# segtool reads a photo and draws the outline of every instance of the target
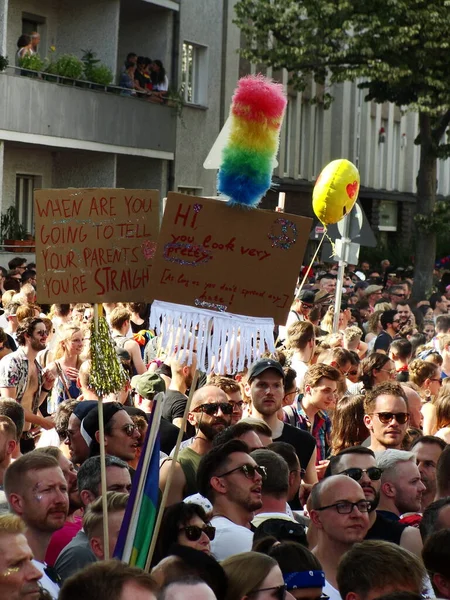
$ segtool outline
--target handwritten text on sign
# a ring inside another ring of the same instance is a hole
[[[69,189],[65,190],[39,190],[35,191],[36,217],[36,243],[39,301],[44,303],[57,302],[91,302],[148,301],[148,288],[158,232],[159,216],[159,193],[154,190],[92,189]]]
[[[230,207],[220,201],[169,193],[155,257],[151,280],[151,294],[155,299],[233,313],[259,317],[273,317],[277,323],[285,323],[288,314],[296,281],[301,267],[312,219],[261,210],[247,210],[236,207]]]

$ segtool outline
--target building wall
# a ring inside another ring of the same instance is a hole
[[[43,188],[52,187],[53,173],[53,165],[52,152],[48,149],[33,147],[26,145],[17,145],[5,143],[3,167],[3,180],[1,204],[2,211],[11,205],[15,204],[16,184],[16,174],[33,175],[41,178],[41,184]]]
[[[53,179],[51,187],[58,188],[76,187],[80,188],[99,187],[115,187],[116,183],[116,155],[97,152],[58,151],[53,154]]]
[[[217,171],[208,171],[202,168],[203,163],[219,133],[220,129],[221,104],[220,99],[222,59],[222,32],[221,25],[223,13],[222,3],[205,0],[183,0],[180,11],[180,21],[179,54],[182,55],[182,44],[186,41],[207,47],[208,61],[207,77],[208,101],[207,109],[196,107],[184,106],[182,118],[183,122],[178,124],[177,135],[175,170],[175,190],[180,186],[193,186],[202,188],[203,195],[215,195]]]
[[[70,0],[59,0],[58,5],[58,27],[56,45],[58,54],[67,53],[75,54],[81,58],[83,51],[90,50],[96,52],[96,57],[109,67],[116,73],[117,46],[119,22],[120,0],[78,0],[74,2]]]
[[[4,56],[7,54],[7,30],[8,8],[8,0],[0,0],[0,54]]]

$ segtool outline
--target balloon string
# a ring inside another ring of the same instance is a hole
[[[325,234],[331,246],[332,253],[329,258],[332,258],[337,255],[335,243],[329,236],[327,233],[327,231],[325,229],[324,236]]]
[[[321,239],[316,250],[315,254],[314,254],[309,266],[308,267],[305,272],[305,274],[301,283],[299,289],[296,294],[296,298],[299,295],[305,283],[311,268],[317,256],[325,237],[329,237],[327,235],[327,230],[325,226],[325,229]]]

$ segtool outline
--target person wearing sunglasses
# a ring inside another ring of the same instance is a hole
[[[325,476],[341,474],[357,481],[362,487],[366,500],[370,502],[371,506],[368,513],[370,527],[364,539],[371,539],[382,540],[396,544],[415,553],[420,555],[421,541],[419,530],[388,518],[376,510],[380,502],[382,469],[378,467],[374,452],[368,448],[361,446],[353,446],[342,451],[331,459]]]
[[[233,410],[231,420],[231,425],[234,425],[242,419],[243,415],[244,401],[242,397],[242,390],[240,384],[232,378],[214,374],[208,377],[208,383],[217,387],[226,393],[229,403],[233,405]]]
[[[285,584],[281,570],[276,560],[264,554],[256,552],[243,552],[245,553],[235,554],[226,559],[221,563],[228,578],[228,588],[225,600],[288,600],[293,598],[291,594],[287,593]]]
[[[311,521],[317,540],[313,553],[321,564],[326,577],[326,581],[323,591],[333,600],[338,598],[336,575],[339,562],[344,554],[356,543],[363,541],[369,529],[369,518],[370,502],[366,500],[362,487],[350,477],[343,475],[336,475],[325,478],[322,482],[313,487],[309,501]]]
[[[385,382],[375,387],[366,394],[364,402],[364,422],[370,433],[370,443],[369,447],[374,451],[383,451],[389,448],[396,449],[401,449],[406,436],[409,423],[409,414],[406,394],[400,384],[392,382]]]
[[[210,524],[205,511],[199,504],[181,502],[171,505],[165,509],[161,528],[159,533],[152,565],[158,564],[161,560],[170,555],[170,549],[175,544],[187,546],[210,555],[211,551],[210,542],[215,538],[215,528]]]
[[[229,403],[226,393],[216,386],[208,385],[202,387],[195,392],[192,399],[191,406],[188,416],[188,421],[195,429],[195,435],[191,444],[183,448],[179,453],[167,500],[168,505],[180,502],[188,496],[194,495],[199,491],[196,476],[201,458],[211,450],[214,437],[226,428],[230,426],[233,409],[233,405]],[[160,490],[164,492],[171,468],[171,458],[161,465],[160,474]]]
[[[252,546],[253,536],[251,529],[251,522],[254,516],[254,512],[262,508],[262,482],[266,475],[265,468],[259,467],[254,459],[248,454],[248,446],[240,440],[232,440],[222,445],[212,448],[207,454],[202,457],[197,473],[198,491],[213,504],[213,517],[210,522],[216,529],[216,534],[211,546],[211,551],[217,560],[222,560],[233,554],[250,550]]]
[[[127,462],[132,461],[135,457],[139,443],[140,433],[138,427],[135,425],[122,404],[115,402],[104,403],[103,412],[103,417],[105,436],[105,450],[107,454],[117,457]],[[99,438],[99,421],[98,408],[96,405],[84,418],[81,424],[80,430],[82,435],[90,449],[90,456],[95,456],[100,454]]]

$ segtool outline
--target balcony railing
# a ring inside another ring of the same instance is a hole
[[[46,136],[106,144],[118,147],[109,151],[127,153],[124,148],[130,148],[130,153],[171,159],[175,151],[177,107],[149,102],[147,98],[129,96],[129,90],[113,85],[106,86],[82,80],[74,80],[57,75],[26,70],[18,67],[9,67],[5,73],[0,73],[0,129],[17,133]]]

